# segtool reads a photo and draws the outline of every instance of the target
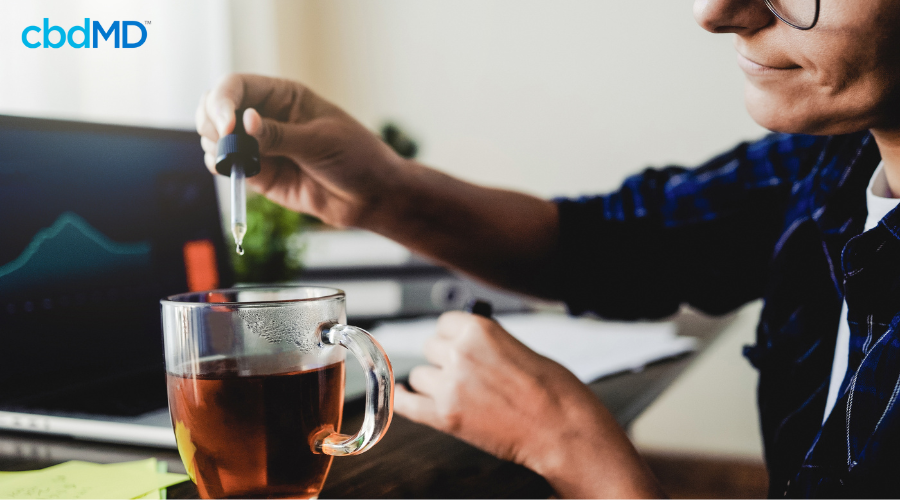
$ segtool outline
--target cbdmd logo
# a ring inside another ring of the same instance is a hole
[[[25,46],[32,49],[41,47],[58,49],[67,43],[73,48],[97,48],[102,39],[105,45],[114,44],[114,48],[137,48],[144,44],[147,38],[148,34],[145,24],[149,25],[150,21],[141,22],[133,21],[113,21],[106,30],[99,21],[93,21],[92,25],[90,18],[85,18],[83,26],[74,26],[67,31],[59,26],[51,26],[48,18],[43,18],[43,28],[36,26],[27,26],[22,33],[22,41]],[[128,41],[136,38],[138,29],[140,33],[140,39],[136,41]]]

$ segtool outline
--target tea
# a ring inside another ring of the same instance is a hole
[[[312,452],[312,439],[324,430],[339,431],[342,417],[344,378],[344,363],[340,362],[312,370],[270,375],[240,376],[234,360],[201,361],[197,377],[167,374],[169,402],[179,450],[188,471],[204,498],[303,497],[316,496],[322,487],[333,457]]]

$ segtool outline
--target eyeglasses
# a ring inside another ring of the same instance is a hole
[[[820,0],[765,0],[766,4],[772,13],[779,19],[794,28],[801,30],[808,30],[814,27],[817,22],[819,16]]]

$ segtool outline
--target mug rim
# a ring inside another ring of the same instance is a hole
[[[191,292],[186,292],[168,296],[160,300],[160,304],[164,305],[169,304],[181,306],[199,307],[226,306],[255,306],[285,304],[326,300],[346,296],[345,291],[333,287],[314,285],[251,285]],[[317,289],[330,291],[331,293],[316,297],[240,302],[201,302],[182,300],[188,297],[193,297],[219,293],[228,293],[244,291],[267,291],[288,290],[293,289]]]

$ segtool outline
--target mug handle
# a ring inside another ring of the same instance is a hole
[[[349,350],[359,361],[366,373],[366,403],[364,420],[359,431],[351,436],[333,432],[324,432],[314,437],[312,444],[313,452],[337,456],[356,455],[364,452],[373,446],[381,439],[388,428],[392,419],[394,383],[392,367],[386,353],[369,332],[357,327],[336,323],[327,322],[320,324],[319,329],[321,342],[326,345],[339,345]]]

